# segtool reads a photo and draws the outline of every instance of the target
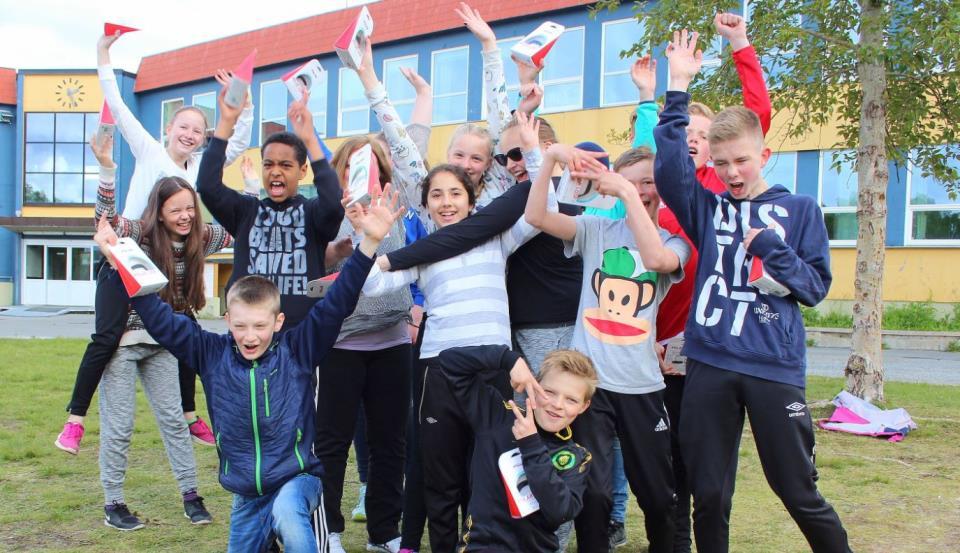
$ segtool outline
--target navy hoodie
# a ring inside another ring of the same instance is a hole
[[[812,197],[793,194],[777,184],[751,200],[735,200],[727,192],[717,195],[699,185],[694,164],[688,153],[687,134],[689,93],[670,91],[654,135],[657,147],[655,177],[658,192],[699,251],[694,298],[686,326],[684,354],[697,361],[727,370],[800,387],[805,387],[806,349],[804,328],[798,302],[811,307],[825,298],[831,282],[828,238],[822,213]],[[767,272],[791,292],[785,298],[766,294],[747,283],[751,261],[754,256],[760,257]],[[754,238],[748,251],[743,246],[744,235],[751,228],[765,229]]]
[[[240,354],[231,334],[217,334],[205,331],[192,319],[176,313],[155,294],[133,298],[132,303],[152,337],[184,364],[195,367],[202,381],[220,460],[219,481],[228,491],[245,496],[258,496],[272,493],[298,474],[305,473],[320,477],[323,472],[321,463],[313,451],[315,432],[315,368],[327,354],[337,339],[343,319],[352,313],[373,261],[357,249],[342,269],[339,276],[324,298],[316,302],[301,323],[275,334],[271,346],[259,359],[249,361]],[[115,285],[120,287],[120,279],[114,276]],[[321,385],[337,385],[323,381]]]

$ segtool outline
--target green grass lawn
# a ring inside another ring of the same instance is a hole
[[[127,479],[127,502],[148,522],[145,530],[123,534],[102,524],[102,499],[97,462],[98,436],[97,407],[92,407],[80,456],[63,454],[52,445],[65,417],[63,409],[69,397],[84,342],[79,340],[0,340],[0,385],[4,391],[0,413],[0,549],[7,551],[184,551],[195,553],[225,550],[231,496],[218,486],[216,455],[213,448],[196,447],[202,494],[216,521],[210,526],[192,528],[182,514],[180,499],[154,421],[141,393]],[[835,506],[846,526],[854,551],[897,552],[955,551],[960,535],[960,387],[891,383],[887,385],[888,405],[906,407],[921,427],[901,443],[817,431],[820,490]],[[735,552],[808,552],[802,536],[764,481],[753,441],[746,430],[740,454],[740,469],[731,524],[731,550]],[[829,399],[842,388],[842,379],[810,377],[808,401]],[[620,551],[640,551],[645,543],[640,515],[634,503],[628,516],[629,545]],[[348,521],[344,542],[348,551],[362,551],[366,536],[363,525]],[[356,471],[350,466],[343,509],[347,515],[357,496]],[[814,414],[825,417],[829,408],[818,408]]]

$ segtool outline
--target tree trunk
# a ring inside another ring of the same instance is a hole
[[[858,59],[858,72],[862,96],[857,164],[858,178],[858,229],[853,316],[852,350],[845,369],[848,391],[868,401],[879,401],[883,399],[884,373],[882,355],[882,285],[885,254],[886,220],[887,213],[886,192],[889,178],[886,149],[886,77],[883,56],[883,23],[885,19],[882,2],[878,0],[861,0],[861,29]]]

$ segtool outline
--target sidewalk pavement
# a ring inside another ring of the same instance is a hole
[[[934,384],[960,385],[960,353],[948,352],[892,349],[884,351],[885,376],[888,381],[922,382]],[[45,317],[7,317],[0,314],[0,338],[88,338],[93,329],[93,314],[70,314]],[[808,374],[837,377],[842,377],[849,350],[844,348],[809,347],[808,352]],[[227,328],[223,319],[199,321],[205,329],[215,332],[226,332]]]

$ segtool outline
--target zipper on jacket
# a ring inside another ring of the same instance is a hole
[[[421,392],[421,398],[420,403],[418,407],[418,422],[422,424],[422,408],[426,389],[427,379],[429,371],[429,365],[425,369],[424,379],[423,380]]]
[[[265,398],[265,416],[269,418],[270,416],[269,396],[268,393],[268,382],[266,378],[263,381],[263,390]]]
[[[221,433],[218,431],[215,438],[215,443],[217,450],[220,455],[224,455],[221,448]],[[223,461],[223,474],[227,476],[229,468],[229,463],[228,459],[224,458]]]
[[[298,427],[297,432],[297,436],[294,448],[294,452],[295,454],[301,471],[304,470],[304,462],[301,455],[299,451],[299,445],[302,439],[302,432]]]
[[[254,361],[249,373],[250,383],[251,409],[252,426],[253,430],[255,450],[255,482],[258,494],[262,496],[261,471],[261,447],[259,437],[256,392],[257,394],[256,384],[255,371],[258,366],[258,362]]]

